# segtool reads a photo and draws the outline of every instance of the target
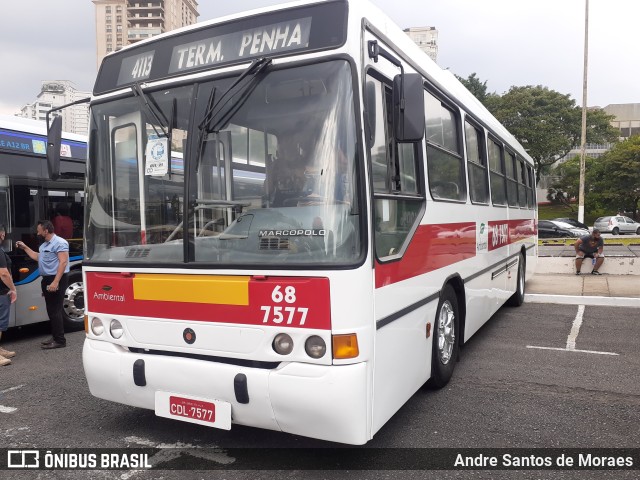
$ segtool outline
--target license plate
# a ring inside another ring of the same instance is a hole
[[[212,399],[205,399],[167,392],[156,392],[155,397],[155,413],[159,416],[203,425],[227,430],[231,430],[231,407],[230,403]]]

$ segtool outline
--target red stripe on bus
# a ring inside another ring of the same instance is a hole
[[[517,242],[535,235],[536,231],[535,221],[532,219],[518,219],[516,220],[489,221],[488,248],[490,251]]]
[[[393,284],[428,272],[433,271],[475,256],[476,252],[476,223],[472,222],[435,225],[420,225],[416,231],[405,253],[399,260],[386,263],[376,262],[375,275],[376,288]]]
[[[133,279],[135,275],[124,277],[120,273],[86,272],[86,298],[88,312],[94,313],[143,317],[155,319],[196,321],[203,322],[331,330],[330,297],[329,278],[301,277],[266,277],[254,278],[249,281],[249,305],[226,305],[211,303],[141,300],[134,298]]]
[[[419,226],[402,258],[398,260],[386,263],[376,261],[375,274],[376,289],[389,285],[448,266],[476,255],[476,222],[471,222],[434,225],[423,225]],[[534,236],[537,230],[534,219],[518,219],[514,220],[488,221],[488,250],[490,251]]]

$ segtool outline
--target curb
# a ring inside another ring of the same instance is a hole
[[[573,305],[578,305],[618,307],[625,307],[640,308],[640,298],[626,297],[581,296],[565,295],[532,294],[525,294],[525,303],[537,303]]]

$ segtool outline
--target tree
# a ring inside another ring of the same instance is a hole
[[[467,79],[465,79],[457,75],[455,75],[458,80],[482,103],[484,104],[487,97],[487,81],[481,82],[474,71]]]
[[[488,105],[492,113],[519,141],[535,161],[536,169],[536,180],[539,181],[541,174],[545,173],[551,165],[564,156],[575,146],[580,144],[581,134],[581,109],[569,95],[565,95],[542,86],[514,87],[500,97],[492,98]],[[618,133],[609,123],[614,117],[608,115],[601,109],[590,109],[587,114],[587,143],[604,143],[616,141]]]
[[[598,168],[594,169],[591,187],[595,200],[599,205],[612,211],[620,209],[632,212],[636,219],[640,208],[640,136],[634,136],[617,144],[610,150],[598,159]]]

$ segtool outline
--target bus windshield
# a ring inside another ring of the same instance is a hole
[[[91,148],[87,190],[86,263],[125,262],[155,266],[188,262],[219,266],[276,267],[281,264],[311,266],[355,264],[361,256],[362,248],[358,176],[356,135],[351,67],[343,60],[279,69],[270,67],[245,78],[221,78],[168,88],[134,88],[135,96],[92,105]]]

